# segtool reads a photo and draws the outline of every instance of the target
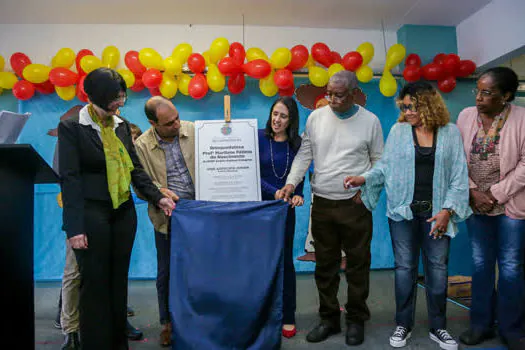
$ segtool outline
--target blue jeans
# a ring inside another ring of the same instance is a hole
[[[467,226],[472,247],[473,267],[472,302],[470,314],[471,320],[471,328],[480,331],[485,331],[491,329],[497,316],[500,334],[506,338],[514,338],[523,336],[522,328],[524,319],[525,293],[525,285],[523,275],[524,252],[525,246],[525,220],[516,220],[503,215],[496,216],[472,215],[467,221]],[[495,291],[495,266],[498,261],[499,274],[498,291]]]
[[[417,280],[420,249],[422,251],[422,257],[424,268],[429,325],[431,329],[446,329],[446,307],[448,272],[448,262],[450,237],[444,236],[440,239],[434,239],[428,235],[432,227],[426,220],[430,217],[430,213],[416,216],[411,220],[404,220],[397,222],[389,219],[389,224],[395,259],[395,287],[396,309],[396,324],[412,330],[414,323],[414,319],[417,291]]]

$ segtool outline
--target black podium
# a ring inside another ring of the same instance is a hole
[[[60,180],[57,175],[34,149],[31,145],[3,144],[0,147],[0,264],[4,271],[2,278],[2,288],[1,309],[9,319],[2,323],[7,324],[7,329],[3,329],[4,335],[14,341],[18,349],[35,349],[34,308],[33,250],[34,190],[34,184],[56,183]]]

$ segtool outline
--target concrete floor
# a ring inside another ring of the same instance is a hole
[[[394,280],[393,271],[372,271],[370,294],[368,304],[372,314],[372,318],[366,325],[366,334],[365,343],[354,349],[392,349],[388,343],[388,339],[394,327],[394,315],[395,309],[393,285]],[[283,339],[282,349],[348,349],[344,341],[344,333],[331,337],[324,342],[316,344],[307,343],[305,337],[308,331],[317,324],[318,297],[313,275],[309,274],[297,275],[297,321],[298,335],[291,339]],[[129,302],[137,315],[129,319],[131,323],[144,332],[144,340],[137,342],[130,342],[130,350],[161,349],[157,344],[160,327],[158,320],[155,281],[131,281],[129,289]],[[57,298],[60,286],[58,282],[36,283],[35,296],[35,305],[36,349],[42,350],[59,349],[63,338],[61,332],[53,327],[53,321],[56,314]],[[428,336],[425,292],[424,288],[419,288],[416,313],[416,325],[408,346],[404,348],[408,350],[419,349],[439,349],[438,345],[431,341]],[[449,303],[447,307],[449,332],[457,338],[469,325],[468,310],[453,303]],[[470,349],[505,349],[497,339]],[[339,296],[343,305],[346,286],[343,275]]]

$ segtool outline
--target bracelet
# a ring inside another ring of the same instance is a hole
[[[443,210],[446,210],[448,212],[449,216],[453,216],[455,213],[453,209],[447,208],[443,208]]]

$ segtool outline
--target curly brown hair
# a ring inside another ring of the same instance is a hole
[[[407,96],[409,96],[413,103],[425,128],[433,131],[449,123],[450,119],[450,115],[445,103],[440,93],[427,82],[417,82],[413,83],[409,83],[403,87],[396,101],[399,107],[403,103],[403,99]],[[397,122],[406,122],[405,114],[402,110]]]

